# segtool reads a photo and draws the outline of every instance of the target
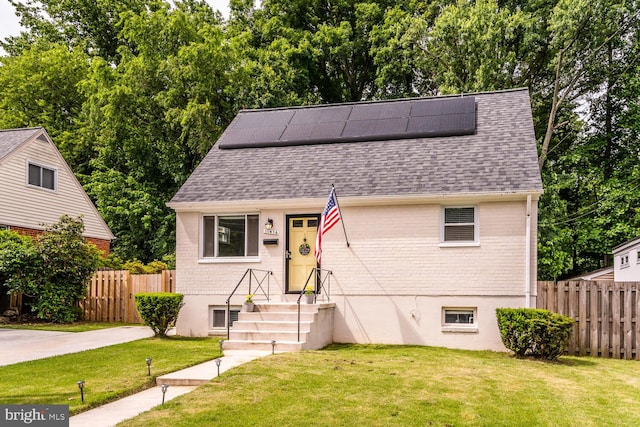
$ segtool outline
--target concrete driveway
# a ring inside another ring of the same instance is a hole
[[[152,330],[145,326],[122,326],[124,327],[111,328],[79,333],[7,329],[0,329],[0,366],[8,365],[25,361],[33,360],[92,349],[136,340],[153,336]]]

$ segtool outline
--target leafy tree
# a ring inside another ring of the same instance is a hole
[[[92,145],[82,143],[77,134],[81,124],[80,119],[85,96],[81,94],[78,85],[87,75],[89,68],[88,56],[79,49],[69,50],[66,46],[42,41],[31,46],[19,55],[0,58],[0,128],[45,127],[63,155],[74,171],[85,174],[89,169],[89,161],[94,155]]]
[[[110,61],[117,59],[117,50],[123,41],[119,36],[120,28],[120,13],[131,11],[138,13],[148,9],[155,10],[165,2],[158,0],[56,0],[24,1],[8,0],[15,8],[22,27],[27,29],[20,36],[10,37],[2,43],[4,50],[16,55],[33,43],[42,40],[57,43],[61,42],[70,47],[82,47],[92,55],[97,55]]]
[[[0,273],[8,278],[6,284],[11,292],[21,292],[35,298],[32,309],[40,319],[56,322],[71,322],[77,319],[80,314],[76,304],[86,295],[86,284],[100,264],[100,252],[94,245],[85,243],[82,236],[84,226],[81,218],[74,219],[66,215],[61,217],[60,221],[46,227],[43,233],[32,243],[28,243],[27,238],[11,235],[6,232],[0,236],[4,241],[0,246]]]

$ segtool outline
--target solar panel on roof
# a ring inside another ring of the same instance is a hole
[[[406,131],[408,118],[404,117],[396,118],[373,120],[351,120],[346,125],[343,133],[343,137],[351,137],[358,138],[367,137],[367,139],[375,139],[376,136],[381,137],[397,137],[407,132]]]
[[[411,103],[392,102],[387,104],[367,104],[355,105],[352,110],[349,120],[374,120],[391,118],[408,117],[411,110]]]
[[[382,102],[259,111],[240,112],[220,139],[218,146],[222,149],[327,143],[383,140],[465,135],[474,133],[476,125],[475,97],[415,99]]]
[[[312,108],[296,110],[290,122],[293,125],[314,123],[343,122],[347,121],[351,112],[352,106],[339,106],[335,107]]]
[[[265,111],[260,114],[239,114],[234,121],[234,128],[240,129],[255,128],[261,128],[267,126],[277,126],[279,125],[284,126],[288,124],[293,116],[294,112],[290,110],[276,110],[274,111]]]
[[[319,140],[329,138],[340,138],[341,135],[344,128],[345,122],[329,122],[331,123],[310,124],[294,125],[288,126],[281,138],[281,140],[293,141],[302,140]]]

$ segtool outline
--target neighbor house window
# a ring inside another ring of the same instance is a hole
[[[205,258],[244,257],[258,256],[259,222],[259,215],[242,215],[207,215],[203,216],[202,256]]]
[[[477,242],[477,232],[478,232],[476,207],[443,207],[443,221],[441,241],[444,243],[462,243]]]
[[[31,163],[28,163],[28,184],[31,185],[44,188],[51,190],[55,190],[56,170],[45,167]]]
[[[228,326],[233,326],[233,323],[237,320],[239,315],[240,309],[239,307],[231,307],[229,311],[229,316],[227,316],[227,311],[226,307],[213,307],[211,311],[211,327],[214,329],[220,329],[227,328],[227,323],[230,322]]]
[[[629,254],[627,253],[628,254],[621,255],[620,260],[621,261],[620,264],[621,267],[628,267],[629,265]]]

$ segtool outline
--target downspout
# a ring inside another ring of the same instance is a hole
[[[531,302],[531,215],[532,199],[531,194],[527,195],[526,220],[525,251],[525,308],[530,308]]]

